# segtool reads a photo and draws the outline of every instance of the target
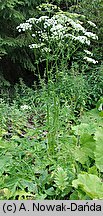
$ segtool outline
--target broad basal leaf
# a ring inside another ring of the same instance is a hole
[[[12,156],[10,155],[2,155],[0,159],[0,174],[4,172],[7,168],[7,167],[11,167],[12,163]]]
[[[90,174],[84,173],[86,174],[80,174],[79,173],[78,178],[77,180],[73,180],[72,185],[74,185],[72,186],[76,188],[81,187],[79,188],[87,194],[87,195],[93,199],[103,199],[103,184],[98,176]]]
[[[84,134],[81,135],[80,140],[80,145],[88,155],[89,157],[94,158],[95,143],[94,137],[92,135],[84,133]]]
[[[102,172],[103,172],[103,128],[102,127],[98,129],[95,134],[96,145],[95,154],[94,152],[95,156],[95,160],[97,168]]]
[[[76,160],[80,162],[81,164],[85,164],[85,161],[86,163],[89,157],[94,159],[95,142],[94,138],[89,134],[85,133],[84,133],[80,136],[79,135],[78,145],[74,151],[74,155]]]
[[[83,135],[84,133],[92,135],[90,134],[93,134],[95,131],[95,125],[91,124],[89,122],[87,123],[81,123],[81,124],[76,126],[72,126],[72,130],[73,130],[75,135]]]

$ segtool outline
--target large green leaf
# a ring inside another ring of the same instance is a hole
[[[78,148],[80,147],[76,148],[74,151],[74,154],[75,160],[80,162],[81,164],[85,164],[86,161],[87,163],[88,159],[88,154],[85,150],[84,148]]]
[[[5,170],[9,167],[11,167],[12,163],[12,156],[10,155],[2,155],[0,158],[0,174],[1,174],[5,171],[7,171]]]
[[[86,151],[86,155],[87,153],[89,157],[94,158],[95,143],[94,137],[92,135],[84,133],[84,135],[83,133],[81,137],[80,138],[80,144],[82,148],[82,150],[83,148],[85,153]]]
[[[103,199],[103,184],[98,176],[92,174],[88,174],[87,173],[83,174],[79,174],[78,177],[78,179],[77,180],[73,180],[72,185],[74,185],[72,186],[76,188],[80,187],[80,190],[81,188],[83,192],[84,191],[90,198],[95,199]]]
[[[37,184],[32,181],[24,179],[21,179],[20,182],[21,188],[25,188],[23,189],[27,188],[29,192],[37,193],[38,191]]]
[[[102,172],[103,172],[103,128],[102,127],[98,129],[95,134],[96,145],[95,154],[95,160],[97,168]]]
[[[76,126],[72,126],[72,130],[73,130],[75,135],[83,135],[84,133],[93,134],[95,131],[95,125],[87,123],[81,123],[81,124]]]
[[[96,108],[97,109],[93,109],[87,112],[86,111],[82,117],[82,123],[88,124],[91,125],[91,128],[94,128],[94,132],[95,130],[98,126],[102,126],[103,124],[103,119],[101,115],[100,114],[101,112]]]
[[[86,163],[89,157],[93,159],[94,159],[94,158],[95,142],[94,137],[87,133],[83,133],[80,137],[79,135],[78,145],[74,151],[74,155],[76,160],[80,162],[81,164],[85,164],[85,161]]]

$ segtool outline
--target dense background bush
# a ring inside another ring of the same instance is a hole
[[[33,62],[34,62],[33,55],[29,52],[28,45],[31,40],[29,33],[25,36],[26,35],[18,35],[16,28],[19,23],[29,17],[35,16],[36,12],[36,6],[42,1],[36,1],[36,2],[32,0],[30,1],[26,0],[24,1],[6,0],[5,0],[0,2],[0,30],[1,34],[0,39],[0,53],[1,59],[0,74],[3,74],[6,79],[10,81],[10,83],[14,83],[17,82],[20,77],[22,77],[28,82],[26,83],[31,82],[32,79],[34,79],[34,75],[35,69]]]

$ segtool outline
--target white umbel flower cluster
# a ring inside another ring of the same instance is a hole
[[[62,28],[63,30],[63,25],[59,24],[58,24],[54,26],[50,29],[51,32],[58,31],[59,30],[60,32]]]
[[[28,30],[33,30],[32,32],[32,36],[34,40],[34,44],[29,45],[29,48],[33,49],[37,49],[40,48],[43,53],[45,53],[50,52],[51,46],[50,48],[50,42],[52,42],[51,44],[55,44],[57,43],[61,45],[61,47],[66,44],[64,43],[68,43],[72,40],[75,45],[75,47],[79,45],[84,48],[86,46],[90,46],[91,39],[96,40],[98,40],[98,36],[95,34],[86,30],[83,26],[83,22],[82,22],[78,20],[78,15],[76,18],[76,13],[73,18],[73,12],[71,16],[70,13],[66,13],[62,11],[60,11],[51,16],[50,18],[48,14],[48,16],[41,16],[38,18],[30,18],[24,23],[20,24],[16,29],[20,32]],[[85,55],[84,59],[89,62],[96,64],[97,63],[99,63],[93,59],[86,56]],[[42,6],[38,7],[42,9],[45,8],[48,10],[48,5],[51,9],[52,5],[50,4],[42,4]],[[84,52],[88,55],[92,56],[93,54],[89,51],[85,49]],[[96,27],[96,26],[93,22],[89,21],[86,22],[91,26]],[[56,8],[53,4],[54,9],[57,9],[57,5]]]
[[[25,21],[28,23],[34,24],[37,19],[35,18],[29,18],[29,19]]]
[[[99,62],[94,59],[90,57],[86,56],[85,55],[84,60],[85,60],[90,63],[97,64]],[[93,53],[87,50],[84,50],[85,53],[90,56],[93,56]]]
[[[90,40],[85,36],[77,36],[77,37],[71,34],[66,34],[65,37],[70,37],[74,40],[80,42],[80,43],[90,45]]]
[[[61,14],[57,14],[50,18],[47,16],[41,16],[41,17],[37,19],[38,18],[30,18],[24,23],[20,24],[17,28],[19,32],[24,31],[29,29],[30,30],[32,29],[32,25],[35,24],[37,25],[43,22],[44,27],[43,31],[45,32],[40,31],[39,27],[37,33],[41,34],[40,36],[42,37],[42,33],[46,32],[48,29],[49,28],[50,28],[51,36],[51,38],[56,37],[56,39],[62,38],[68,35],[69,37],[69,34],[67,34],[69,27],[70,24],[74,30],[74,31],[79,32],[81,32],[85,35],[80,35],[78,36],[72,35],[72,39],[79,41],[83,44],[86,43],[88,45],[90,45],[90,40],[87,38],[97,39],[98,41],[98,36],[95,34],[91,32],[87,32],[85,28],[79,23],[82,23],[77,20],[77,22],[70,18],[64,14],[60,13]],[[35,37],[35,34],[32,34],[33,37]],[[91,24],[93,22],[87,21]],[[47,37],[46,39],[48,39]]]
[[[32,28],[32,24],[31,24],[27,22],[25,23],[21,23],[19,26],[18,25],[16,29],[20,32],[23,31],[25,32],[27,30],[31,30]]]
[[[85,56],[84,59],[85,60],[90,63],[91,63],[95,64],[99,62],[89,57]]]
[[[51,51],[51,49],[46,47],[44,47],[43,49],[42,47],[42,52],[45,52],[46,53]]]
[[[78,36],[73,38],[75,39],[73,40],[76,40],[83,44],[91,45],[90,44],[90,40],[85,36]]]
[[[81,26],[83,25],[80,24],[75,22],[71,19],[69,19],[69,22],[72,26],[77,32],[82,31],[84,34],[85,32],[85,28]]]
[[[91,32],[85,32],[85,34],[86,36],[95,40],[96,38],[98,41],[98,36],[95,34]]]
[[[50,10],[48,11],[53,10],[54,10],[58,8],[57,5],[55,5],[48,3],[42,3],[41,5],[37,6],[37,9],[40,11],[44,10],[46,11]],[[60,9],[59,8],[59,10],[60,10]]]
[[[93,53],[87,50],[84,50],[85,53],[91,56],[93,56]]]
[[[87,21],[87,23],[91,25],[93,27],[97,28],[96,24],[91,21]]]
[[[23,106],[22,104],[20,108],[23,110],[30,110],[31,108],[31,107],[25,104]]]
[[[40,48],[41,47],[45,45],[46,44],[41,43],[39,44],[35,43],[37,44],[33,44],[29,45],[29,48],[34,49]]]

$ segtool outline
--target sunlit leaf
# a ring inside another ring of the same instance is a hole
[[[83,191],[89,196],[93,199],[103,199],[103,183],[102,183],[100,178],[98,176],[90,174],[84,173],[86,174],[80,174],[78,175],[78,179],[74,180],[73,181],[72,183],[73,187],[78,188],[79,186],[82,190]]]
[[[96,145],[95,154],[95,159],[97,168],[102,172],[103,172],[103,127],[102,127],[98,129],[95,134]]]

